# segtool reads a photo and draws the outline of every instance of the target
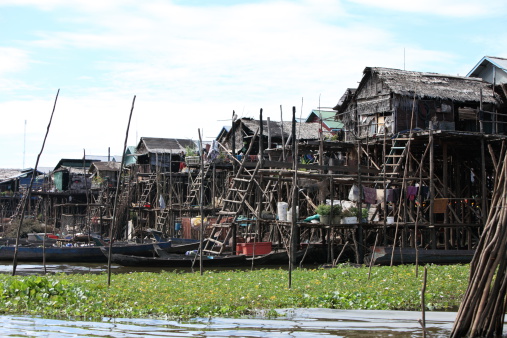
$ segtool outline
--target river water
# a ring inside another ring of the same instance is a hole
[[[66,321],[24,316],[0,316],[1,320],[0,328],[2,337],[146,337],[395,337],[422,337],[422,330],[418,321],[421,317],[419,312],[393,311],[378,311],[311,309],[297,309],[284,312],[284,317],[269,320],[260,318],[246,319],[233,319],[223,318],[201,319],[185,322],[165,320],[141,319],[104,319],[98,322],[76,321]],[[440,312],[426,312],[426,327],[432,337],[448,337],[455,317],[456,313]]]
[[[28,316],[0,316],[0,337],[110,337],[114,338],[125,337],[392,337],[396,338],[407,337],[422,337],[422,329],[418,321],[421,317],[421,312],[398,311],[333,310],[329,309],[294,309],[292,310],[278,310],[283,315],[275,319],[254,318],[244,319],[219,318],[203,319],[181,322],[169,320],[141,319],[116,319],[105,318],[100,321],[81,321],[57,320]],[[426,328],[432,337],[449,337],[456,314],[455,312],[426,312]],[[99,273],[107,271],[107,265],[95,264],[48,264],[45,270],[49,273],[63,272],[68,273]],[[24,263],[17,266],[17,274],[22,275],[41,274],[44,268],[39,264]],[[133,269],[112,265],[112,273],[127,273],[133,271],[160,271],[160,268],[145,268]],[[12,264],[0,264],[0,273],[12,273]]]

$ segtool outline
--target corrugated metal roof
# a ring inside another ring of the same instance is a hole
[[[336,121],[335,119],[337,111],[333,110],[329,110],[315,109],[316,110],[312,110],[312,112],[309,117],[313,114],[314,114],[320,118],[320,116],[322,116],[323,122],[331,129],[342,129],[344,125],[341,121]]]
[[[476,65],[467,75],[467,77],[478,77],[482,69],[487,67],[487,64],[490,63],[501,69],[502,69],[507,72],[507,59],[498,57],[484,56]]]

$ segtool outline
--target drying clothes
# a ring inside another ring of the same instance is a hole
[[[360,196],[359,186],[353,185],[350,190],[349,192],[348,199],[351,201],[355,201],[355,202],[359,200]]]
[[[160,195],[159,200],[160,209],[165,209],[166,207],[165,201],[162,195]]]
[[[363,187],[364,201],[365,203],[370,204],[375,204],[377,200],[377,190],[373,188]]]
[[[408,186],[407,189],[407,199],[412,201],[415,200],[418,191],[418,187],[414,186]]]
[[[434,199],[433,209],[433,213],[445,213],[448,203],[448,199],[446,198],[438,198]]]
[[[218,142],[215,140],[213,140],[212,144],[211,149],[208,154],[208,161],[212,162],[218,157],[220,153],[219,152]]]
[[[421,186],[420,189],[420,195],[422,200],[424,200],[428,198],[429,196],[429,187],[425,186]]]
[[[398,197],[396,193],[396,189],[386,189],[386,201],[389,202],[393,202],[397,201]]]
[[[384,189],[376,189],[376,197],[379,202],[380,203],[384,203]]]

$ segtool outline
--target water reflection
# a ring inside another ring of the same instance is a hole
[[[181,322],[166,320],[140,319],[107,319],[97,322],[54,320],[23,316],[2,316],[2,336],[33,337],[152,337],[324,337],[422,337],[422,331],[417,321],[420,317],[420,313],[416,312],[394,311],[363,311],[316,309],[283,310],[284,317],[276,319],[265,319],[259,318],[241,319],[214,318],[207,320],[195,320],[187,322]],[[447,337],[450,333],[456,313],[442,312],[428,312],[426,320],[428,329],[432,337]]]

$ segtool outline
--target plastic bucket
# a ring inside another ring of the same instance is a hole
[[[277,209],[278,219],[281,221],[287,221],[287,215],[288,203],[286,202],[278,202],[277,205]]]
[[[386,219],[386,223],[389,224],[394,224],[394,217],[392,216],[388,216]]]

